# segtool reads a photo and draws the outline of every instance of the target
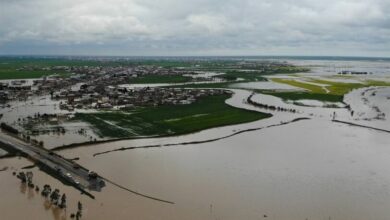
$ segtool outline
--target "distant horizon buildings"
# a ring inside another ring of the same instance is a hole
[[[0,58],[5,58],[9,57],[16,58],[28,58],[30,57],[51,59],[56,58],[67,58],[80,59],[91,58],[114,59],[116,58],[131,59],[180,59],[187,58],[192,59],[201,58],[234,59],[247,58],[278,59],[290,59],[313,60],[372,60],[376,60],[380,61],[382,59],[386,60],[390,60],[390,56],[370,56],[348,55],[284,55],[96,55],[74,54],[70,55],[64,54],[17,54],[3,53],[2,54],[0,50]]]

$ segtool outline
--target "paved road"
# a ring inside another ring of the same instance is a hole
[[[68,160],[54,153],[43,148],[40,148],[26,143],[5,133],[0,132],[0,146],[7,150],[11,150],[19,152],[26,157],[36,163],[36,164],[55,177],[65,183],[73,186],[84,193],[92,197],[94,197],[86,190],[99,191],[105,185],[103,179],[100,177],[94,178],[90,178],[90,174],[88,169],[82,167],[73,161]]]

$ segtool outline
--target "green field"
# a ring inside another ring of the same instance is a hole
[[[269,117],[272,115],[263,113],[235,108],[227,105],[225,101],[230,95],[220,95],[218,96],[211,96],[203,98],[192,104],[188,105],[163,106],[143,108],[130,112],[107,112],[87,114],[76,113],[76,120],[84,121],[92,125],[96,132],[102,137],[123,138],[127,137],[176,135],[194,132],[209,128],[215,127],[242,123],[254,121]]]
[[[68,73],[61,71],[24,71],[8,70],[0,69],[0,80],[11,79],[33,79],[40,78],[44,76],[54,75],[57,74],[63,77],[70,75],[70,73]]]
[[[390,86],[390,82],[386,82],[370,80],[362,81],[358,83],[349,83],[329,81],[324,79],[302,78],[307,81],[307,83],[299,81],[292,79],[286,79],[274,78],[271,80],[278,83],[282,83],[300,88],[306,89],[306,92],[279,92],[261,91],[264,93],[276,96],[281,98],[285,100],[290,100],[309,99],[322,101],[333,102],[340,102],[343,100],[343,96],[348,93],[354,89],[362,88],[372,86]],[[316,85],[310,83],[322,84],[324,87]]]
[[[309,81],[311,82],[327,85],[326,87],[329,91],[330,94],[337,95],[344,95],[348,93],[354,89],[366,87],[371,85],[369,85],[364,83],[346,83],[329,81],[325,80],[313,79]]]
[[[39,59],[27,58],[21,59],[23,58],[12,58],[0,57],[0,80],[9,79],[33,79],[56,74],[65,77],[71,74],[64,71],[58,70],[18,70],[26,66],[37,68],[65,65],[64,63],[69,63],[64,60]]]
[[[272,81],[283,84],[285,84],[296,87],[304,89],[309,91],[312,93],[325,94],[326,92],[326,91],[323,87],[311,84],[298,81],[291,79],[290,79],[272,78]]]

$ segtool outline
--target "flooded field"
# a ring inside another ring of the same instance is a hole
[[[26,119],[28,117],[32,117],[36,114],[61,114],[65,116],[74,113],[67,110],[60,109],[59,104],[62,100],[54,100],[50,99],[50,96],[37,96],[21,101],[14,101],[7,103],[9,106],[0,109],[0,114],[3,114],[2,121],[22,129],[22,119]],[[46,130],[46,132],[33,135],[37,140],[41,140],[45,142],[45,147],[49,149],[53,147],[56,147],[73,143],[80,143],[90,141],[91,137],[100,139],[90,128],[88,124],[80,122],[75,123],[71,122],[66,124],[56,123],[42,126],[44,127],[40,130]],[[51,127],[66,127],[66,133],[52,132],[56,129],[51,129]],[[77,112],[92,112],[95,110],[90,110],[78,109]],[[81,129],[87,131],[82,134],[77,133]]]
[[[370,88],[365,88],[352,91],[351,93],[345,96],[345,101],[350,103],[351,107],[356,110],[356,114],[354,116],[355,120],[362,124],[367,124],[386,129],[390,130],[390,125],[389,121],[390,113],[390,87],[372,87]]]

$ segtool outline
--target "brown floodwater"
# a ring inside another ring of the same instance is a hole
[[[136,191],[174,202],[174,204],[167,204],[132,194],[110,184],[101,192],[95,193],[96,201],[81,195],[75,190],[64,186],[44,173],[35,171],[34,179],[41,184],[49,182],[68,194],[69,202],[68,214],[75,209],[77,200],[81,199],[86,209],[83,219],[251,219],[365,219],[388,219],[390,199],[389,187],[390,183],[389,149],[390,139],[388,134],[363,128],[352,127],[323,120],[309,120],[252,132],[245,133],[215,142],[201,144],[120,151],[93,157],[91,153],[109,149],[132,145],[133,141],[109,143],[75,149],[62,152],[67,157],[79,157],[82,165],[92,168],[100,174],[114,182]],[[0,173],[1,210],[6,219],[24,219],[31,215],[36,219],[62,219],[55,210],[45,208],[43,199],[36,195],[31,196],[29,192],[21,189],[19,181],[11,175],[12,169]],[[26,159],[0,159],[0,166],[21,167],[28,165]],[[25,210],[20,213],[14,210]]]

